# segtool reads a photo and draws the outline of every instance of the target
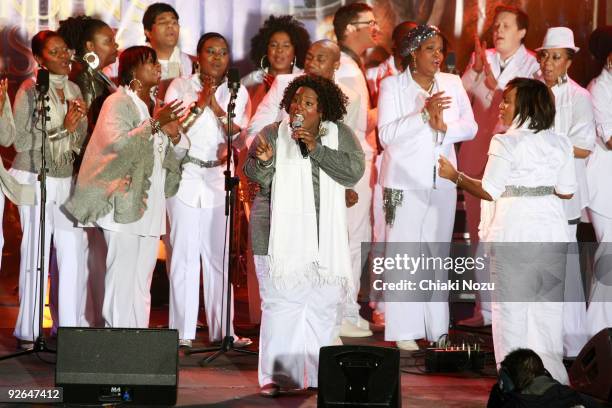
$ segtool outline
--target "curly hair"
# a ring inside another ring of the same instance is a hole
[[[342,119],[346,113],[346,106],[348,98],[332,80],[315,75],[309,75],[305,74],[294,79],[287,87],[284,92],[280,108],[289,113],[290,106],[293,98],[297,90],[301,87],[306,87],[311,89],[317,94],[318,104],[318,110],[322,115],[322,120],[336,122]]]
[[[267,55],[269,41],[273,34],[280,32],[284,32],[288,34],[295,51],[296,63],[296,67],[303,68],[306,54],[311,43],[309,34],[301,22],[293,18],[293,16],[287,15],[277,16],[271,15],[264,23],[255,36],[251,40],[250,60],[258,67],[262,58]]]
[[[70,17],[65,20],[60,21],[57,33],[61,35],[69,48],[75,50],[77,56],[82,57],[86,52],[86,42],[93,40],[94,34],[100,30],[109,26],[101,20],[82,15],[80,16]]]

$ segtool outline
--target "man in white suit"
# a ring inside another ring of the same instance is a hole
[[[480,42],[478,38],[475,39],[475,51],[462,78],[463,84],[470,98],[475,118],[478,124],[478,131],[474,140],[462,143],[458,157],[459,169],[471,177],[482,178],[487,159],[487,154],[492,136],[505,130],[499,120],[499,107],[506,84],[515,77],[533,78],[540,67],[535,57],[523,44],[528,28],[528,15],[515,7],[499,6],[495,11],[493,30],[493,42],[494,48],[486,49],[486,42]],[[479,240],[479,226],[482,200],[466,193],[465,200],[468,228],[471,244],[476,245]],[[474,316],[458,323],[470,326],[479,326],[491,324],[491,311],[489,302],[479,302]]]
[[[360,337],[371,335],[368,322],[359,315],[359,305],[357,301],[360,285],[361,274],[367,254],[361,254],[361,243],[372,241],[372,197],[375,180],[373,164],[378,153],[375,129],[377,112],[370,101],[370,94],[361,58],[366,50],[375,46],[377,37],[380,31],[371,7],[364,3],[353,3],[342,7],[336,12],[333,22],[335,34],[341,49],[340,66],[336,74],[336,81],[358,93],[362,99],[357,124],[352,128],[360,142],[365,154],[365,171],[363,177],[354,187],[359,199],[355,206],[350,208],[348,213],[349,241],[352,263],[353,289],[350,293],[344,309],[341,336]]]

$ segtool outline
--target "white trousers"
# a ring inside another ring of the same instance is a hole
[[[541,358],[545,367],[555,379],[564,384],[568,384],[568,374],[562,362],[563,353],[562,323],[563,302],[492,302],[492,329],[495,357],[497,365],[512,351],[518,348],[529,348],[535,351]]]
[[[202,273],[206,317],[209,333],[209,341],[219,341],[225,333],[225,308],[227,284],[227,268],[223,258],[225,229],[224,205],[211,208],[195,208],[185,205],[177,196],[167,200],[167,207],[170,224],[170,240],[173,252],[170,273],[170,292],[169,327],[178,330],[180,339],[195,339],[199,305],[200,269]],[[229,334],[234,335],[233,323]],[[233,307],[231,308],[232,315],[230,320],[233,321]]]
[[[587,312],[587,330],[589,338],[593,336],[605,328],[612,327],[612,272],[610,261],[604,261],[604,257],[608,259],[612,256],[612,219],[591,210],[589,214],[593,225],[599,246],[595,258],[595,275],[593,281],[590,297],[590,301]]]
[[[580,264],[579,253],[576,251],[577,247],[577,224],[568,225],[570,233],[570,250],[567,255],[566,271],[565,278],[565,289],[564,298],[568,300],[563,303],[563,348],[564,356],[571,357],[576,357],[589,339],[587,331],[586,300],[584,292]]]
[[[434,189],[430,190],[404,190],[402,204],[396,208],[394,225],[386,227],[386,242],[406,242],[443,243],[451,241],[454,223],[457,196],[455,189]],[[410,340],[425,338],[431,341],[437,341],[440,336],[448,332],[449,318],[448,301],[444,302],[385,302],[385,340],[389,341]],[[447,280],[444,276],[437,276],[444,271],[436,271],[435,279]]]
[[[373,186],[372,205],[372,218],[373,222],[372,231],[372,241],[379,244],[374,244],[373,251],[370,255],[371,258],[384,256],[384,249],[383,244],[385,241],[385,233],[386,229],[385,218],[383,207],[383,187],[377,182]],[[382,297],[378,298],[379,294],[372,296],[374,292],[370,291],[370,300],[376,302],[376,310],[379,312],[384,313],[384,302]],[[376,179],[381,168],[383,155],[379,154],[376,158]],[[371,272],[371,277],[370,282],[372,282],[376,279]]]
[[[105,289],[103,307],[103,316],[106,327],[121,328],[148,328],[149,323],[151,300],[150,290],[152,277],[157,259],[159,236],[140,236],[133,234],[103,230],[104,236],[107,246]]]
[[[260,386],[273,382],[288,388],[318,387],[318,372],[319,352],[321,347],[332,345],[337,333],[337,328],[341,315],[341,290],[340,286],[326,285],[320,287],[302,286],[282,290],[276,287],[271,279],[266,276],[269,268],[267,257],[255,255],[254,259],[260,289],[262,313],[260,330],[258,378]]]
[[[106,267],[107,248],[103,230],[99,228],[84,228],[86,236],[85,255],[85,273],[87,280],[87,295],[84,313],[81,319],[81,326],[88,327],[104,327],[104,320],[102,314],[105,281]]]
[[[46,297],[47,290],[51,242],[55,248],[58,277],[51,276],[58,281],[58,310],[59,326],[78,326],[85,306],[86,282],[83,271],[84,267],[83,248],[84,233],[82,229],[74,227],[72,223],[60,209],[63,202],[55,202],[54,197],[62,198],[71,184],[71,180],[48,177],[47,183],[48,200],[46,204],[45,235],[45,244],[44,251],[45,257],[43,290]],[[38,269],[40,251],[39,247],[40,227],[40,205],[19,206],[20,223],[23,233],[20,250],[21,258],[20,262],[19,289],[20,308],[14,332],[14,336],[22,340],[34,341],[38,334],[40,275]],[[36,181],[36,200],[40,203],[39,183]]]
[[[372,198],[373,174],[374,168],[371,160],[365,160],[365,173],[353,188],[358,193],[358,202],[352,207],[347,209],[347,221],[349,233],[349,247],[351,256],[352,280],[352,290],[349,291],[343,312],[343,317],[352,323],[357,325],[359,314],[358,294],[360,290],[361,274],[366,261],[367,261],[367,255],[361,253],[361,248],[362,242],[371,242],[372,238]]]

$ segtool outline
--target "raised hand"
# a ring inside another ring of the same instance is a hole
[[[486,61],[486,40],[481,43],[477,33],[475,36],[474,57],[474,61],[472,67],[473,70],[478,73],[482,72],[484,67],[483,64],[483,60]]]
[[[429,123],[432,128],[439,131],[446,132],[447,126],[443,119],[443,111],[449,108],[451,101],[451,97],[444,96],[444,91],[441,91],[434,94],[425,101],[424,109],[426,109],[430,116]]]
[[[199,107],[203,108],[207,106],[211,103],[211,99],[216,91],[217,88],[215,79],[211,76],[205,74],[201,76],[202,89],[199,93],[197,102],[196,102]]]
[[[307,147],[309,152],[312,152],[315,148],[317,143],[316,136],[312,134],[304,128],[298,128],[293,130],[291,137],[295,140],[301,140]]]
[[[271,145],[267,141],[264,136],[258,133],[258,143],[256,147],[256,157],[261,161],[266,162],[270,160],[274,156],[274,152]]]
[[[66,130],[71,133],[76,131],[79,121],[86,115],[86,111],[84,108],[84,102],[77,100],[67,100],[68,106],[67,112],[64,119],[63,125]]]
[[[181,107],[183,101],[177,100],[173,100],[173,101],[161,107],[154,112],[154,119],[158,121],[162,127],[168,123],[178,120],[184,110]]]
[[[484,82],[488,89],[493,90],[497,89],[497,81],[489,63],[485,56],[483,59],[483,64],[485,75],[485,80]]]

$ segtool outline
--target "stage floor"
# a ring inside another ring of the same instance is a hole
[[[180,350],[179,367],[178,407],[206,407],[210,406],[231,407],[316,407],[317,391],[287,391],[274,400],[258,396],[257,371],[257,357],[234,353],[229,353],[219,358],[207,367],[200,367],[198,363],[203,355],[186,355]],[[480,377],[475,374],[463,377],[444,375],[431,375],[402,373],[402,399],[404,407],[449,407],[462,408],[486,406],[488,393],[495,379],[491,378],[492,368],[484,370],[489,375]],[[31,355],[0,361],[0,386],[50,387],[54,385],[55,355],[41,353],[41,360],[35,355]],[[0,356],[15,351],[15,342],[9,322],[16,316],[16,306],[4,304],[0,308],[2,328],[0,332]],[[360,339],[344,339],[345,344],[392,345],[382,340],[383,336],[382,332],[377,332],[372,338]],[[167,323],[167,309],[159,307],[152,311],[152,327]],[[402,353],[402,367],[414,372],[419,372],[410,353]],[[256,336],[256,328],[238,325],[237,332],[242,335]],[[193,346],[204,346],[206,342],[206,329],[198,330],[198,339]],[[55,341],[52,337],[49,341],[50,346],[55,347]]]

